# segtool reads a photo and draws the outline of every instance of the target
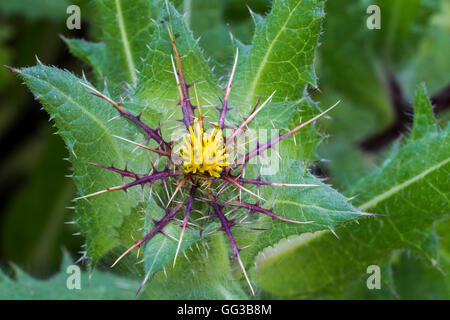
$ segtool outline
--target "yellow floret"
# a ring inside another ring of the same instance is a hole
[[[186,173],[208,173],[212,176],[219,177],[223,167],[230,165],[230,164],[226,162],[227,158],[226,149],[224,145],[222,131],[216,126],[210,133],[204,132],[200,123],[195,118],[193,125],[189,127],[189,133],[184,138],[184,142],[180,151],[180,157],[182,157],[185,170]]]

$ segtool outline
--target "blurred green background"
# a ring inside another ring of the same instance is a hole
[[[325,23],[316,60],[321,93],[315,93],[314,98],[324,107],[341,100],[340,108],[336,108],[330,116],[336,120],[320,123],[321,131],[331,136],[318,149],[314,172],[321,177],[331,177],[330,183],[342,192],[377,165],[392,144],[408,131],[412,118],[410,103],[414,90],[421,81],[425,81],[439,120],[443,123],[448,122],[450,99],[450,0],[333,0],[327,2]],[[37,57],[46,64],[69,70],[77,74],[85,72],[89,78],[89,68],[71,56],[59,35],[95,40],[98,33],[95,24],[95,6],[90,0],[0,0],[0,266],[3,270],[9,270],[9,262],[13,262],[35,277],[44,278],[58,271],[62,257],[62,248],[67,249],[75,260],[83,240],[73,234],[78,231],[71,225],[63,223],[72,219],[71,202],[75,194],[75,188],[70,178],[70,163],[64,160],[67,152],[46,114],[19,78],[2,65],[18,68],[34,65]],[[232,48],[223,46],[229,39],[228,25],[235,37],[247,45],[251,42],[253,23],[246,4],[255,12],[263,14],[270,9],[270,0],[210,0],[198,1],[192,0],[198,9],[188,13],[191,28],[205,50],[217,63],[216,74],[225,74],[233,56]],[[401,283],[408,283],[408,278],[426,267],[405,254],[397,259],[397,266],[405,275]],[[82,25],[81,30],[68,30],[66,26],[67,8],[71,3],[81,7]],[[381,30],[369,30],[366,26],[366,9],[372,3],[381,7]],[[415,296],[411,288],[404,285],[404,291],[412,297],[420,297],[420,292]],[[172,1],[183,11],[183,1]],[[448,223],[442,227],[447,234]],[[201,35],[196,30],[206,30]]]
[[[75,190],[72,180],[63,177],[70,174],[70,164],[62,159],[66,157],[66,151],[61,139],[53,134],[55,130],[37,101],[15,75],[2,66],[6,65],[18,68],[35,64],[37,57],[47,63],[76,71],[81,71],[80,63],[71,57],[58,35],[60,33],[68,33],[65,23],[68,1],[8,1],[0,0],[0,85],[0,143],[1,147],[0,168],[0,264],[7,270],[11,261],[20,266],[27,272],[37,277],[46,277],[59,269],[63,247],[73,252],[77,252],[82,240],[71,235],[77,231],[63,222],[70,220],[71,211],[67,209],[74,194]],[[71,31],[74,36],[84,36],[85,28],[81,30]]]

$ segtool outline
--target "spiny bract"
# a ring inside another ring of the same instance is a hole
[[[226,115],[229,110],[228,103],[234,75],[238,59],[238,51],[236,51],[234,63],[225,92],[222,108],[218,108],[219,120],[213,123],[204,121],[195,85],[187,84],[183,75],[181,59],[174,42],[170,29],[168,29],[175,58],[171,55],[174,76],[178,87],[179,103],[183,116],[182,121],[186,130],[182,137],[184,141],[178,151],[174,150],[175,141],[166,141],[161,134],[161,126],[155,129],[151,128],[142,121],[140,115],[136,116],[132,114],[117,102],[84,83],[92,93],[108,102],[119,112],[119,116],[129,119],[146,133],[145,142],[139,143],[122,138],[123,140],[156,153],[159,161],[163,156],[166,160],[165,170],[158,170],[152,163],[153,169],[150,173],[143,174],[100,164],[92,164],[121,175],[123,179],[130,178],[134,181],[116,186],[77,198],[82,199],[117,190],[126,191],[130,188],[139,185],[143,188],[148,185],[151,191],[156,181],[161,181],[168,194],[167,179],[175,179],[176,188],[167,204],[162,204],[165,214],[159,221],[150,216],[153,226],[149,232],[121,255],[112,266],[116,265],[123,257],[136,248],[140,247],[158,233],[171,237],[164,229],[171,220],[181,224],[181,231],[174,259],[175,264],[186,228],[192,226],[188,219],[193,211],[194,200],[205,203],[212,208],[213,213],[202,217],[202,219],[217,219],[221,226],[212,232],[225,231],[245,278],[253,294],[255,294],[240,256],[242,248],[238,247],[231,230],[233,226],[242,224],[244,221],[230,218],[228,214],[239,209],[248,210],[246,218],[256,213],[263,214],[275,219],[298,224],[312,223],[314,221],[300,221],[288,219],[277,215],[270,209],[263,208],[260,204],[261,197],[243,186],[245,184],[256,186],[293,187],[316,187],[311,184],[288,184],[263,181],[260,177],[256,179],[243,178],[245,169],[250,160],[262,154],[285,138],[292,136],[300,129],[313,122],[334,108],[336,104],[293,129],[263,144],[257,143],[254,149],[240,156],[232,164],[229,158],[230,151],[238,148],[232,144],[263,107],[270,102],[273,94],[259,106],[255,106],[254,111],[236,129],[225,125]],[[235,186],[236,196],[226,201],[218,201],[226,186]],[[240,196],[241,190],[257,198],[256,203],[243,202]],[[188,196],[187,200],[182,198],[174,201],[175,196],[183,189],[187,189]],[[189,87],[194,87],[197,105],[192,105],[189,93]],[[158,148],[152,148],[143,144],[150,140],[156,141]],[[224,136],[223,128],[230,128],[233,132],[228,136]],[[218,191],[210,185],[218,181],[222,187]],[[213,126],[211,132],[205,131],[205,124]],[[148,279],[148,275],[139,288],[138,294]],[[174,160],[174,155],[181,157],[182,163]],[[178,213],[184,211],[184,218],[177,217]],[[225,207],[231,208],[228,213],[223,212]]]

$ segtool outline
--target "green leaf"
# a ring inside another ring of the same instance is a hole
[[[181,232],[180,223],[172,221],[164,228],[165,235],[158,233],[151,239],[144,244],[143,252],[146,277],[150,277],[155,273],[164,269],[164,267],[174,260],[177,249],[178,243],[177,239],[180,239]],[[189,228],[186,228],[178,254],[178,256],[182,256],[185,250],[191,246],[200,239],[199,230],[195,231]],[[152,200],[150,200],[147,206],[147,210],[156,221],[160,220],[163,216],[165,212]],[[144,235],[154,227],[154,224],[149,217],[146,217],[146,224],[144,227]]]
[[[101,18],[101,28],[102,32],[101,43],[95,43],[74,39],[64,39],[72,53],[92,66],[97,80],[97,84],[103,84],[105,78],[111,92],[114,97],[119,96],[123,91],[124,84],[135,85],[142,62],[148,50],[147,48],[155,25],[149,21],[155,18],[159,15],[161,1],[143,0],[137,0],[132,2],[127,2],[123,0],[96,0],[97,10],[100,14]]]
[[[34,67],[23,69],[19,72],[32,92],[40,101],[55,123],[69,151],[69,158],[74,168],[74,179],[78,189],[78,194],[85,195],[122,183],[119,175],[87,164],[92,163],[107,165],[113,164],[117,167],[124,168],[127,163],[128,168],[137,172],[149,172],[149,161],[146,153],[140,150],[133,152],[134,147],[112,136],[116,135],[133,139],[144,139],[141,135],[136,136],[136,128],[124,119],[110,120],[118,114],[108,103],[90,94],[86,88],[79,82],[83,81],[70,73],[55,68],[39,65]],[[87,255],[92,258],[93,263],[110,250],[121,244],[127,246],[128,242],[118,236],[118,229],[122,224],[124,217],[129,216],[131,211],[142,197],[138,190],[130,190],[128,198],[124,193],[106,194],[96,197],[89,201],[76,201],[77,222],[81,225],[81,231],[87,242]]]
[[[317,44],[321,21],[324,14],[323,8],[324,2],[320,0],[275,0],[270,12],[265,18],[264,26],[257,28],[252,43],[250,51],[241,57],[236,73],[236,79],[231,98],[230,98],[232,106],[238,106],[241,115],[247,115],[254,105],[258,97],[264,100],[275,91],[274,101],[283,101],[287,96],[291,101],[300,98],[304,93],[304,89],[307,84],[316,87],[316,77],[313,66],[315,49]]]
[[[320,113],[320,109],[312,99],[308,98],[297,101],[275,102],[270,103],[263,108],[257,115],[253,121],[249,123],[248,127],[254,129],[260,144],[266,143],[276,135],[275,130],[279,130],[279,134],[283,134]],[[316,147],[322,137],[316,129],[314,123],[301,129],[294,136],[280,142],[277,146],[278,153],[284,157],[296,160],[313,160],[316,155]],[[247,146],[249,151],[257,146],[251,143]],[[260,158],[258,162],[263,162]]]
[[[429,133],[437,132],[437,126],[432,107],[430,100],[428,98],[426,88],[424,83],[418,88],[413,103],[414,107],[414,116],[413,129],[409,137],[409,142],[419,139],[425,136]]]
[[[75,274],[72,269],[67,268],[72,265],[72,261],[69,255],[65,253],[60,272],[48,279],[44,280],[34,279],[15,266],[15,280],[11,279],[0,271],[0,299],[5,300],[64,300],[119,299],[129,299],[133,298],[139,285],[139,281],[120,277],[107,273],[96,271],[90,274],[83,272],[80,273],[81,276],[80,289],[74,289],[70,290],[67,285],[70,276],[74,276]]]
[[[223,94],[217,85],[207,61],[203,55],[202,51],[182,17],[173,7],[170,3],[167,3],[159,18],[160,23],[155,24],[155,30],[147,53],[143,61],[143,67],[139,74],[136,92],[136,97],[148,104],[149,108],[162,113],[162,121],[176,110],[175,120],[182,118],[180,109],[176,101],[179,97],[171,59],[173,52],[167,27],[170,27],[178,51],[182,59],[183,72],[188,84],[196,84],[200,103],[204,106],[219,105],[218,97]],[[208,119],[216,119],[217,111],[211,107]],[[196,99],[192,87],[190,93],[191,98]]]
[[[228,64],[232,63],[233,51],[232,41],[223,19],[226,1],[220,0],[214,1],[192,0],[184,1],[183,7],[185,14],[185,20],[187,25],[196,37],[200,37],[199,44],[205,51],[208,56],[213,57],[216,63],[215,73],[222,75],[227,73]]]
[[[199,242],[198,245],[193,246],[178,258],[175,268],[170,267],[164,272],[160,272],[154,275],[153,279],[149,282],[144,292],[145,297],[151,299],[181,299],[186,300],[208,299],[239,300],[248,299],[248,297],[241,288],[239,281],[236,281],[237,276],[233,276],[228,257],[227,248],[228,244],[225,241],[224,235],[220,233],[216,233],[206,241]]]
[[[86,41],[81,39],[71,39],[63,38],[69,49],[73,55],[79,58],[91,66],[95,75],[96,80],[98,85],[103,85],[103,81],[102,77],[109,75],[108,63],[106,59],[106,50],[107,48],[104,42],[99,43],[95,43]]]
[[[285,218],[297,221],[312,221],[312,223],[304,224],[296,224],[272,219],[261,214],[257,220],[256,227],[268,229],[264,231],[260,231],[255,234],[254,242],[245,254],[254,257],[265,248],[275,245],[289,236],[321,230],[332,230],[345,223],[360,217],[361,212],[351,205],[348,199],[312,175],[301,162],[285,160],[280,162],[280,171],[272,176],[264,176],[264,181],[279,182],[291,184],[312,184],[317,186],[311,187],[261,187],[260,194],[266,201],[264,207],[269,208],[274,204],[273,213]],[[243,232],[248,235],[248,230]]]
[[[285,250],[281,250],[268,257],[260,259],[257,267],[259,284],[268,291],[285,296],[295,296],[319,293],[328,288],[338,289],[365,274],[367,266],[374,264],[381,265],[387,262],[392,252],[397,249],[409,248],[417,252],[433,264],[437,263],[435,253],[428,245],[432,226],[434,222],[447,216],[450,212],[449,189],[450,146],[449,142],[450,126],[440,132],[436,127],[428,125],[429,131],[420,138],[411,139],[396,153],[386,160],[382,166],[357,184],[351,194],[360,194],[355,200],[355,206],[364,211],[387,214],[383,217],[371,217],[358,220],[359,225],[351,224],[336,229],[339,240],[327,231],[304,234]],[[418,118],[412,132],[412,137],[419,137],[430,119],[429,102],[423,99],[423,87],[418,90],[415,102],[414,109]]]
[[[96,0],[99,12],[101,12],[102,21],[103,39],[107,47],[106,54],[106,58],[108,62],[109,74],[111,78],[119,82],[125,81],[131,84],[135,83],[137,79],[137,69],[140,62],[140,59],[144,57],[147,50],[146,46],[153,30],[153,24],[148,22],[150,18],[157,16],[159,10],[156,1],[142,0],[137,0],[132,3],[122,0]]]

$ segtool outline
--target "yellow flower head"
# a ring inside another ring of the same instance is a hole
[[[208,173],[212,176],[219,177],[223,167],[230,165],[230,164],[226,162],[227,158],[226,149],[224,145],[222,131],[217,126],[209,133],[204,131],[200,123],[195,118],[193,125],[189,127],[189,134],[185,135],[183,144],[180,151],[180,157],[182,157],[185,170],[186,173]]]

